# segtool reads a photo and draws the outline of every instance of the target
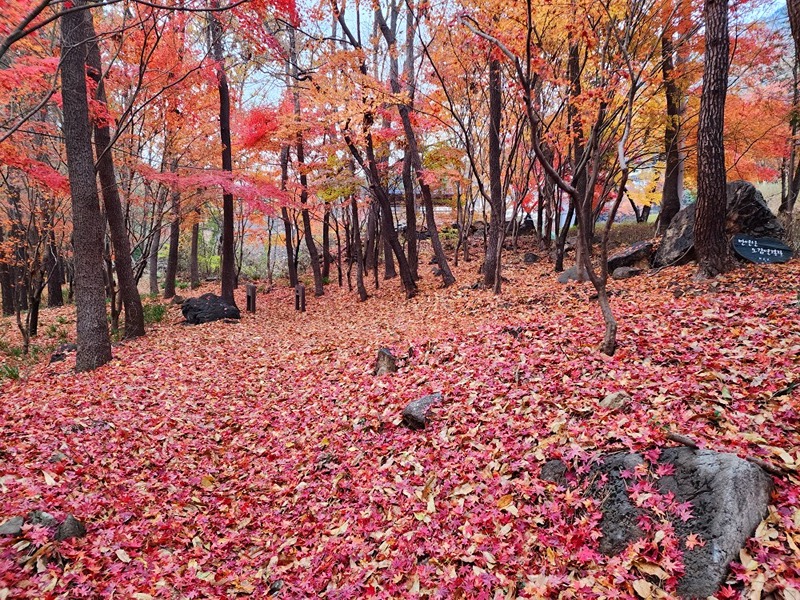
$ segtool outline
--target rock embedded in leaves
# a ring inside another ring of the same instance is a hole
[[[616,253],[608,259],[608,271],[613,272],[622,267],[638,267],[643,268],[648,267],[654,248],[654,242],[642,241],[634,244]]]
[[[642,274],[644,271],[640,268],[625,266],[621,266],[623,267],[618,267],[612,272],[611,277],[616,280],[621,280],[630,278],[635,277]]]
[[[409,403],[402,412],[402,421],[409,429],[416,430],[424,429],[427,423],[427,418],[430,407],[435,402],[440,401],[442,397],[440,393],[434,393],[423,397]]]
[[[70,514],[66,518],[58,527],[55,536],[55,540],[62,541],[67,539],[84,537],[86,534],[86,530],[83,523]]]
[[[557,459],[553,459],[547,461],[542,467],[540,474],[540,478],[544,481],[555,483],[561,485],[566,484],[567,465],[562,461]]]
[[[185,298],[182,296],[176,294],[171,298],[170,303],[174,305],[181,305],[185,302]]]
[[[674,473],[657,479],[656,486],[662,494],[673,493],[677,503],[691,502],[691,519],[672,519],[676,534],[684,543],[689,535],[694,534],[705,544],[684,550],[685,572],[678,585],[679,596],[687,599],[704,598],[714,594],[725,580],[730,562],[738,558],[740,550],[767,513],[772,483],[770,478],[761,468],[732,454],[681,447],[662,451],[658,463],[673,465]],[[618,554],[629,544],[640,539],[645,535],[638,525],[643,512],[630,498],[626,481],[621,474],[624,470],[630,472],[645,461],[640,454],[616,453],[605,456],[595,470],[608,476],[605,485],[593,484],[593,495],[603,500],[602,508],[600,551],[610,555]]]
[[[684,551],[685,574],[679,583],[678,592],[685,598],[704,598],[715,593],[725,579],[730,562],[738,558],[741,549],[767,513],[773,481],[761,468],[733,454],[686,448],[671,448],[662,452],[660,462],[674,464],[675,474],[660,479],[659,484],[662,493],[673,492],[679,502],[691,501],[693,518],[685,522],[680,520],[675,523],[676,532],[684,540],[689,534],[696,533],[706,543],[702,546]]]
[[[524,256],[523,260],[525,264],[533,264],[537,263],[540,259],[539,256],[532,252],[527,252]]]
[[[374,375],[379,376],[389,373],[397,372],[398,369],[397,364],[397,359],[388,348],[380,348],[378,352],[374,369]]]
[[[196,298],[191,298],[184,301],[181,306],[181,310],[184,317],[189,324],[200,324],[219,320],[230,319],[241,319],[239,308],[228,303],[220,297],[212,293],[208,293]]]
[[[600,402],[600,406],[607,409],[616,410],[628,405],[631,401],[630,396],[624,392],[614,392],[606,395]]]
[[[10,518],[1,524],[0,525],[0,536],[7,536],[14,537],[19,536],[22,532],[22,527],[24,524],[24,519],[18,515]]]
[[[784,231],[779,221],[768,207],[761,193],[750,183],[743,181],[732,181],[727,184],[727,199],[725,231],[727,235],[744,234],[759,237],[769,237],[782,238]],[[691,204],[677,213],[664,235],[654,260],[655,266],[667,266],[684,263],[694,259],[694,229],[696,210],[696,204]]]
[[[579,277],[579,271],[577,266],[573,265],[573,266],[560,273],[557,279],[559,283],[565,284],[571,281],[584,282],[589,280],[588,274],[584,268],[582,276],[583,277]]]
[[[71,343],[60,344],[56,349],[51,355],[50,360],[50,364],[57,362],[64,361],[67,354],[73,352],[77,352],[77,344]]]
[[[53,515],[41,510],[35,510],[28,514],[28,519],[31,524],[47,527],[54,527],[58,526],[58,520]]]

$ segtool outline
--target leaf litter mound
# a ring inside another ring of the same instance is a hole
[[[33,368],[19,380],[0,383],[0,520],[42,509],[61,520],[71,513],[86,524],[86,537],[54,542],[45,526],[25,524],[21,537],[0,537],[0,598],[191,598],[280,597],[625,598],[672,597],[682,570],[682,548],[670,520],[691,518],[691,508],[647,489],[641,472],[636,503],[653,508],[648,537],[612,558],[598,553],[600,507],[579,477],[561,485],[540,479],[542,464],[557,457],[584,474],[598,453],[632,449],[655,461],[670,432],[690,437],[702,447],[760,459],[778,470],[769,514],[742,552],[718,598],[798,598],[800,582],[800,390],[793,389],[800,379],[800,265],[746,267],[711,282],[695,282],[690,266],[610,284],[621,346],[612,358],[598,353],[603,323],[589,284],[557,287],[547,266],[509,265],[503,295],[455,287],[442,291],[431,276],[423,278],[419,297],[405,301],[392,280],[363,304],[332,286],[302,314],[294,312],[292,290],[280,288],[258,298],[258,312],[237,324],[179,325],[178,307],[144,339],[117,345],[113,362],[91,373],[74,374],[74,359]],[[411,431],[400,424],[406,403],[435,392],[443,394],[423,431]],[[386,346],[401,360],[399,372],[376,377],[371,374],[378,348]],[[461,283],[475,276],[472,264],[455,270]],[[619,391],[625,402],[599,404]]]

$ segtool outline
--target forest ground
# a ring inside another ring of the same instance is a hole
[[[92,373],[74,374],[74,359],[24,368],[21,378],[0,380],[0,521],[41,508],[60,519],[72,513],[87,525],[85,538],[51,543],[52,531],[27,524],[22,539],[0,538],[0,598],[170,598],[423,596],[449,598],[637,598],[645,579],[653,597],[671,597],[681,571],[681,549],[671,530],[669,498],[655,524],[659,541],[638,542],[613,559],[597,553],[599,507],[575,481],[561,487],[538,478],[545,460],[561,457],[580,469],[597,453],[628,449],[645,452],[671,445],[667,432],[690,436],[703,447],[762,459],[779,468],[768,518],[751,539],[718,597],[797,599],[800,591],[800,388],[800,263],[745,267],[712,281],[695,282],[691,265],[610,284],[620,347],[612,358],[598,353],[603,324],[589,284],[558,285],[550,264],[526,265],[511,255],[502,296],[463,287],[477,280],[477,261],[457,267],[458,285],[442,291],[426,266],[418,297],[403,301],[398,281],[384,282],[366,303],[330,284],[323,298],[308,297],[308,313],[294,312],[292,290],[280,287],[258,297],[258,312],[234,323],[181,326],[179,307],[169,305],[166,320],[150,328],[146,338],[116,345],[112,362]],[[425,430],[411,431],[400,424],[404,405],[433,391],[443,393]],[[68,308],[43,311],[42,332],[62,328],[74,336],[74,315]],[[399,373],[373,376],[376,351],[385,345],[401,358]],[[631,397],[620,409],[602,408],[598,402],[617,390]],[[14,331],[5,320],[3,334],[11,340]]]

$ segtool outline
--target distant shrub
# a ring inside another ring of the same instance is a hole
[[[15,380],[19,379],[20,374],[19,372],[19,368],[15,366],[7,364],[2,364],[4,365],[0,365],[0,380],[5,379],[10,379]]]
[[[609,239],[609,246],[628,246],[638,242],[651,239],[655,234],[655,227],[653,223],[623,222],[625,223],[615,223],[611,229]],[[606,225],[603,222],[595,233],[602,236],[602,228]]]
[[[161,322],[166,314],[166,308],[164,305],[157,303],[143,305],[144,323],[151,324]]]

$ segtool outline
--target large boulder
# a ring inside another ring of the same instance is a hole
[[[727,183],[726,235],[744,234],[759,237],[769,237],[782,238],[784,231],[776,216],[770,211],[762,195],[751,183],[739,180]],[[692,204],[678,212],[665,233],[655,257],[655,266],[666,266],[683,263],[694,259],[694,229],[696,210],[696,205]]]
[[[733,454],[679,447],[666,449],[661,452],[657,463],[673,465],[672,473],[656,479],[653,484],[661,494],[674,494],[676,503],[691,503],[690,518],[686,519],[675,515],[672,521],[676,534],[682,542],[685,571],[678,585],[678,594],[685,599],[705,598],[714,594],[726,578],[730,561],[738,559],[740,551],[768,511],[772,480],[761,468]],[[599,543],[600,552],[610,555],[619,554],[629,544],[648,535],[640,526],[645,510],[637,506],[630,496],[630,475],[645,459],[638,453],[614,453],[602,456],[589,475],[594,481],[590,488],[592,495],[602,500],[600,527],[603,535]],[[542,469],[541,479],[565,484],[566,466],[557,468],[556,461],[549,461]],[[686,546],[687,536],[695,534],[702,544]]]
[[[608,272],[614,272],[617,268],[628,267],[636,267],[645,268],[649,267],[649,262],[653,252],[654,243],[649,241],[640,241],[616,253],[608,259]]]
[[[186,321],[190,324],[200,324],[225,319],[241,319],[239,308],[229,303],[212,293],[208,293],[196,298],[192,298],[185,300],[181,306],[181,310]]]

